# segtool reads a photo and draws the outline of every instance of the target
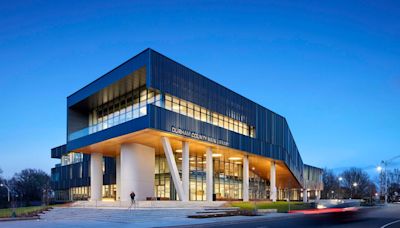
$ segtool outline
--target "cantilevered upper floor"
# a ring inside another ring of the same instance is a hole
[[[254,154],[280,161],[284,164],[299,183],[303,183],[303,162],[285,118],[186,67],[151,49],[147,49],[132,58],[71,95],[67,99],[67,142],[66,151],[77,151],[85,153],[103,149],[102,153],[112,155],[119,150],[118,145],[127,141],[137,140],[154,147],[152,137],[159,137],[166,134],[170,136],[183,137],[230,150]]]

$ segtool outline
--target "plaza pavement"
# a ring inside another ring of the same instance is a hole
[[[133,209],[99,208],[63,208],[59,207],[52,210],[40,216],[40,220],[19,221],[5,222],[0,222],[0,227],[18,227],[23,228],[28,227],[39,228],[53,227],[57,228],[68,227],[94,227],[98,228],[105,227],[155,227],[178,226],[213,223],[234,223],[237,221],[242,221],[258,219],[279,218],[286,216],[297,216],[290,214],[284,214],[272,213],[260,216],[238,216],[200,219],[187,218],[188,215],[194,214],[203,209],[187,209],[147,208]]]

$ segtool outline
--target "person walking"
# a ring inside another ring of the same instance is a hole
[[[130,194],[131,202],[131,206],[130,204],[129,210],[135,203],[135,194],[133,190]]]

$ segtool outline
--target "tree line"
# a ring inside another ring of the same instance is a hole
[[[14,174],[12,178],[8,179],[2,176],[3,172],[0,168],[0,184],[3,184],[0,187],[0,208],[3,208],[13,206],[21,206],[40,205],[44,203],[48,203],[49,196],[51,193],[50,176],[45,172],[39,169],[25,169],[20,172]],[[10,203],[8,200],[8,193],[7,186],[10,190]]]
[[[376,183],[371,179],[367,172],[359,168],[350,168],[337,175],[333,171],[328,169],[324,169],[323,178],[324,188],[321,194],[321,198],[326,199],[346,199],[350,198],[357,199],[371,199],[375,197],[382,197],[385,193],[380,191],[384,189],[380,184],[385,182],[382,179]],[[387,179],[388,187],[388,192],[389,200],[394,201],[395,197],[400,193],[400,172],[397,168],[392,171],[388,171]]]

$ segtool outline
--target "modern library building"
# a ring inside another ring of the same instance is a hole
[[[135,192],[137,200],[221,201],[230,200],[298,200],[319,199],[322,188],[322,169],[304,164],[285,118],[151,49],[146,49],[132,58],[71,95],[67,99],[67,139],[66,144],[51,149],[51,157],[61,160],[52,170],[52,183],[56,199],[60,201],[88,200],[93,201],[107,200],[116,201],[130,201],[130,193]]]

